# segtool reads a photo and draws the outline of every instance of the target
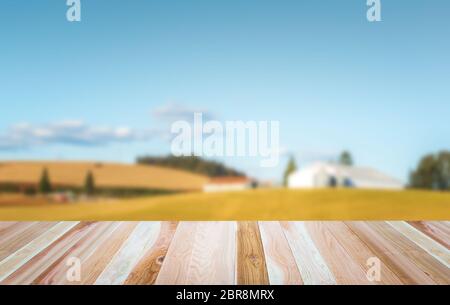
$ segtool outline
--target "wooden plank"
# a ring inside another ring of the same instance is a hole
[[[270,284],[277,285],[299,285],[303,284],[300,273],[296,264],[295,259],[279,222],[277,221],[263,221],[259,223],[260,232],[264,250]]]
[[[376,253],[378,258],[386,264],[390,270],[396,274],[404,284],[436,284],[428,275],[428,274],[419,268],[415,263],[410,260],[406,254],[395,247],[395,242],[390,241],[388,238],[377,233],[367,222],[345,222],[348,227],[370,248],[372,252]]]
[[[157,276],[165,259],[167,252],[176,230],[178,222],[174,221],[169,221],[167,222],[163,222],[161,226],[161,230],[153,247],[150,248],[133,269],[123,284],[155,284]]]
[[[237,237],[237,285],[269,285],[269,280],[265,259],[264,251],[257,222],[238,222]]]
[[[441,244],[449,250],[450,250],[450,226],[445,222],[434,222],[416,221],[412,221],[408,223],[410,224],[437,242]]]
[[[168,250],[167,257],[159,273],[156,284],[233,284],[235,283],[236,227],[235,222],[182,222],[178,227],[171,245]],[[187,240],[188,244],[183,241],[179,244],[182,239]]]
[[[27,227],[17,235],[7,240],[1,241],[0,252],[0,261],[18,250],[42,234],[56,224],[56,222],[37,222]]]
[[[33,222],[19,222],[15,224],[6,228],[1,232],[0,239],[0,261],[11,254],[11,250],[9,249],[9,245],[15,241],[16,239],[20,237],[22,233],[30,227],[36,223]]]
[[[103,285],[108,284],[123,284],[135,265],[141,258],[143,254],[153,246],[160,231],[161,223],[159,222],[140,222],[127,240],[95,282],[95,284]]]
[[[369,222],[368,224],[381,236],[387,239],[396,247],[398,251],[403,253],[417,266],[438,284],[450,284],[450,270],[443,264],[406,237],[391,226],[384,222]]]
[[[398,231],[415,243],[424,250],[430,254],[442,263],[448,268],[450,268],[450,253],[448,249],[444,246],[428,236],[407,223],[402,221],[389,221],[388,224],[395,228]]]
[[[80,222],[71,229],[33,257],[0,283],[5,284],[31,284],[35,278],[36,278],[50,266],[74,244],[80,239],[90,232],[96,225],[96,223],[90,222]]]
[[[103,240],[107,239],[112,232],[117,227],[117,223],[111,222],[99,222],[99,224],[85,236],[78,241],[61,256],[50,266],[33,281],[33,284],[77,284],[74,282],[69,282],[67,279],[67,271],[73,266],[67,266],[66,264],[69,258],[76,258],[80,260],[81,266],[81,278],[83,275],[83,264],[86,259]]]
[[[174,285],[187,283],[188,279],[188,274],[189,266],[193,250],[193,245],[195,242],[195,237],[197,230],[198,222],[180,222],[174,235],[172,242],[169,247],[165,260],[161,267],[160,271],[157,277],[155,284],[172,284]]]
[[[202,222],[198,223],[196,234],[189,266],[186,284],[190,285],[197,284],[207,285],[214,284],[230,285],[235,284],[235,270],[236,248],[236,224],[233,222]]]
[[[87,259],[83,264],[81,282],[76,284],[86,284],[90,285],[94,284],[97,279],[113,258],[137,226],[138,222],[120,222],[118,227],[107,240],[103,241],[99,246]]]
[[[6,277],[10,275],[15,271],[40,252],[54,242],[74,227],[79,222],[62,222],[58,223],[46,232],[19,250],[8,257],[0,263],[0,281],[3,281]]]
[[[3,229],[0,233],[0,245],[2,245],[6,243],[11,240],[13,240],[18,236],[25,230],[32,225],[36,223],[34,222],[18,222],[14,224]]]
[[[304,223],[308,233],[327,264],[328,268],[330,269],[337,284],[353,285],[360,284],[376,284],[367,280],[365,268],[364,268],[354,260],[342,246],[324,223],[318,221],[310,222],[308,221]]]
[[[281,222],[282,227],[295,259],[304,283],[308,285],[313,284],[321,285],[326,284],[335,284],[336,282],[332,273],[329,269],[321,254],[308,233],[303,222]]]
[[[322,223],[346,251],[351,258],[353,260],[363,269],[366,274],[369,270],[370,266],[367,265],[369,258],[378,257],[378,254],[374,252],[352,231],[341,221],[324,221]],[[402,283],[399,277],[393,272],[389,268],[383,261],[380,261],[380,269],[381,273],[380,284],[397,285]],[[361,283],[366,283],[363,279]]]
[[[19,223],[17,222],[10,221],[6,221],[4,222],[0,222],[0,237],[2,233],[2,232],[9,227],[13,225]]]

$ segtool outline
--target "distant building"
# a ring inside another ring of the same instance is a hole
[[[204,192],[218,192],[239,191],[249,189],[256,187],[255,181],[247,177],[214,177],[209,180],[203,187]]]
[[[368,189],[403,189],[404,187],[403,183],[395,179],[374,169],[351,166],[346,166],[337,164],[319,163],[312,164],[313,165],[300,169],[289,176],[288,181],[288,188],[312,188],[335,187],[363,188]]]

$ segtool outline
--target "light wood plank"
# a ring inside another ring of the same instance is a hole
[[[411,261],[428,275],[434,281],[439,284],[446,284],[450,283],[450,270],[443,264],[406,237],[385,222],[367,222],[380,236],[382,236],[391,242],[394,247],[400,252],[404,253]]]
[[[262,242],[263,244],[270,284],[277,285],[299,285],[303,284],[300,273],[296,264],[295,259],[279,222],[277,221],[263,221],[259,223]]]
[[[38,222],[32,224],[22,231],[18,235],[11,238],[7,240],[1,241],[0,254],[0,262],[6,257],[15,252],[39,236],[56,224],[56,222]]]
[[[353,285],[358,284],[376,284],[367,280],[365,269],[352,258],[342,246],[323,222],[316,221],[312,222],[308,221],[304,223],[307,231],[322,256],[327,264],[328,268],[332,271],[333,276],[337,284]]]
[[[320,223],[322,223],[336,239],[349,255],[364,271],[367,275],[370,267],[367,265],[368,259],[379,256],[374,252],[352,231],[341,221],[325,221]],[[380,284],[397,285],[403,283],[400,279],[384,262],[380,260],[380,269],[381,273]],[[365,283],[364,279],[361,283]]]
[[[428,274],[419,268],[415,263],[411,261],[405,253],[397,248],[394,243],[387,238],[377,233],[367,222],[356,221],[354,222],[345,222],[348,227],[376,254],[378,258],[386,264],[390,270],[398,276],[404,284],[436,284],[428,275]]]
[[[123,284],[137,262],[141,259],[142,255],[154,245],[161,227],[161,222],[142,222],[137,225],[135,229],[128,239],[96,281],[95,284],[104,285],[111,285]]]
[[[257,222],[238,222],[237,239],[237,285],[268,285],[269,281],[265,259],[264,251]]]
[[[428,236],[407,223],[402,221],[389,221],[388,223],[398,231],[415,243],[424,250],[436,258],[448,268],[450,267],[450,253],[448,249]]]
[[[75,226],[79,222],[62,222],[56,224],[50,229],[22,248],[16,252],[12,254],[0,263],[0,281],[2,281],[27,262],[34,257],[40,252],[58,239],[65,234]]]
[[[335,284],[336,282],[333,275],[307,231],[303,222],[281,222],[285,235],[291,248],[302,278],[306,285],[312,285],[310,284],[320,285]]]
[[[85,284],[90,285],[94,284],[97,279],[107,266],[137,226],[138,222],[120,222],[118,227],[107,240],[102,242],[99,246],[87,259],[83,264],[81,282],[76,284]]]
[[[67,232],[61,236],[47,247],[34,256],[0,283],[5,284],[31,284],[35,278],[36,278],[56,261],[60,257],[74,244],[90,232],[98,224],[90,222],[81,222],[76,225]]]
[[[84,270],[83,266],[86,259],[97,247],[103,240],[107,239],[117,226],[119,223],[109,222],[99,222],[99,224],[87,235],[82,238],[69,249],[57,260],[34,280],[32,284],[77,284],[74,282],[69,282],[67,278],[67,272],[72,266],[66,265],[69,258],[76,258],[80,260],[81,266],[81,278],[83,275]]]
[[[18,223],[19,222],[6,221],[4,222],[0,222],[0,237],[2,233],[2,232],[9,227],[13,225]]]
[[[172,221],[162,222],[161,231],[154,246],[150,248],[133,269],[124,284],[154,284],[166,256],[167,252],[176,230],[178,222]]]
[[[169,247],[166,257],[158,275],[155,284],[171,284],[175,285],[184,284],[188,281],[188,274],[189,266],[192,255],[196,232],[197,232],[198,222],[180,222],[177,228],[172,241]]]
[[[445,222],[436,222],[416,221],[412,221],[408,223],[414,226],[414,227],[422,232],[437,242],[441,244],[449,250],[450,250],[450,226]]]
[[[235,239],[236,227],[234,222],[204,222],[188,223],[182,222],[179,226],[172,242],[173,246],[170,247],[156,282],[158,284],[202,284],[206,285],[211,284],[235,284],[235,267],[236,243]],[[178,245],[180,240],[184,235],[188,239],[189,245],[184,243]]]
[[[186,284],[190,285],[195,284],[200,284],[205,285],[214,284],[231,285],[235,283],[236,238],[236,226],[234,222],[199,222],[197,229],[187,276],[187,280]]]

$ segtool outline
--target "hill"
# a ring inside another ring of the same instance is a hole
[[[44,168],[47,168],[51,181],[54,185],[58,185],[76,187],[81,187],[88,171],[92,172],[94,176],[96,186],[100,188],[117,188],[150,189],[180,191],[197,191],[202,189],[203,185],[208,179],[207,177],[197,174],[190,173],[185,171],[156,166],[144,165],[133,165],[114,163],[74,162],[55,162],[33,161],[25,162],[4,162],[0,163],[0,184],[23,184],[36,185]]]
[[[5,206],[0,208],[0,220],[142,220],[286,220],[443,220],[450,220],[450,193],[444,193],[424,191],[380,191],[337,189],[301,190],[273,189],[228,193],[195,193],[122,200],[96,203],[84,203],[64,205],[51,205],[31,207],[22,206],[12,207]]]

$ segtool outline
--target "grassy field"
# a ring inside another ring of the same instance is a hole
[[[135,188],[169,190],[179,190],[183,191],[194,190],[201,190],[208,178],[203,176],[183,171],[155,166],[109,163],[79,162],[49,162],[38,161],[34,162],[0,162],[0,183],[37,184],[44,168],[48,169],[50,179],[53,184],[80,187],[83,185],[87,172],[91,171],[94,175],[96,186],[106,188],[120,187],[121,188]]]
[[[450,220],[450,193],[444,193],[420,191],[382,191],[331,189],[317,190],[293,190],[280,189],[276,190],[259,190],[230,193],[216,193],[212,194],[196,193],[162,196],[158,197],[122,200],[112,200],[108,202],[67,204],[63,205],[47,205],[32,207],[21,206],[13,207],[8,206],[0,207],[0,220]]]
[[[44,205],[49,203],[49,200],[41,196],[32,196],[34,197],[18,194],[0,194],[0,208],[6,206],[31,206]]]

